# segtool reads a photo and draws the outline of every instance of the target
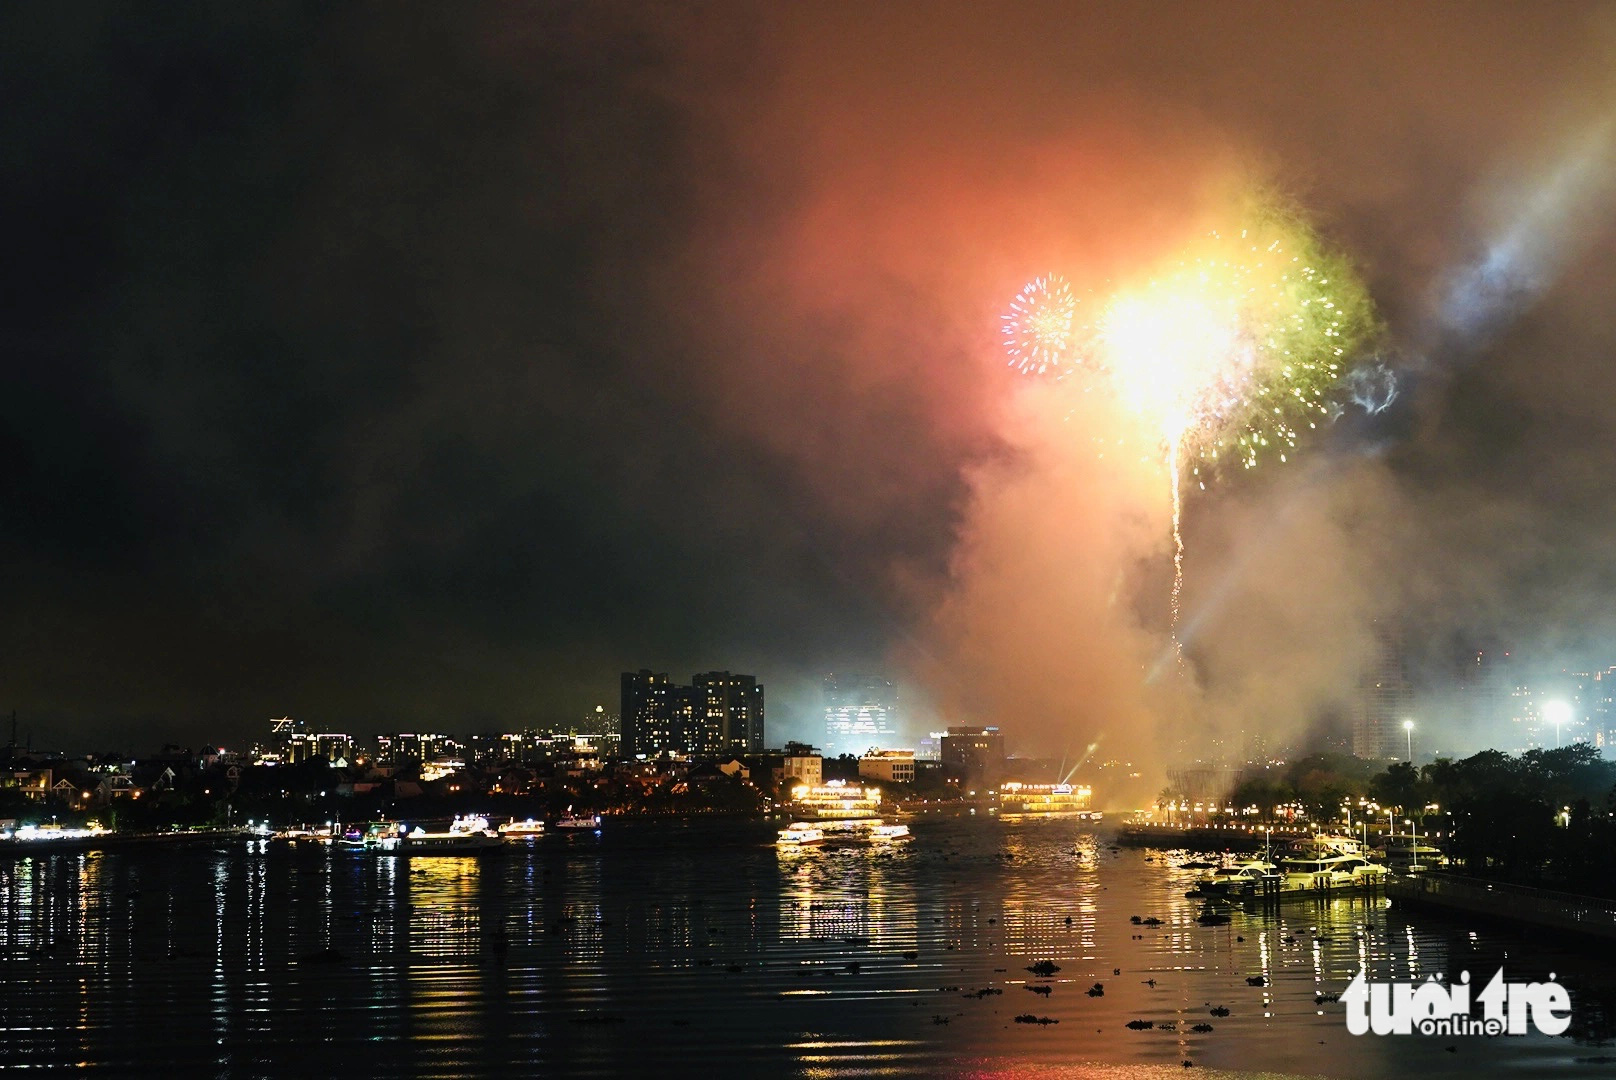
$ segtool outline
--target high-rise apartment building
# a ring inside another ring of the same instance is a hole
[[[673,723],[670,679],[666,673],[654,673],[646,668],[636,672],[622,672],[620,713],[622,754],[628,759],[643,755],[650,756],[666,751],[679,749]]]
[[[764,746],[764,687],[752,676],[719,671],[694,675],[691,688],[700,698],[699,708],[704,712],[701,731],[709,741],[710,752],[761,752]]]
[[[621,710],[622,752],[626,757],[651,756],[665,752],[702,756],[761,751],[764,744],[765,718],[764,687],[753,676],[721,671],[697,674],[688,686],[672,684],[667,674],[643,669],[636,673],[623,673]]]

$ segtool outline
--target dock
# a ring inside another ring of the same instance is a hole
[[[1573,933],[1606,942],[1616,942],[1616,902],[1600,898],[1445,873],[1427,872],[1395,877],[1387,883],[1386,894],[1397,906],[1428,909],[1445,914],[1465,914],[1525,926]]]

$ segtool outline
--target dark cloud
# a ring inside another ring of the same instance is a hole
[[[1073,13],[1068,6],[704,7],[685,12],[593,3],[493,9],[42,5],[5,14],[0,178],[9,229],[0,285],[0,703],[52,726],[66,742],[172,731],[240,738],[287,710],[330,725],[510,723],[566,714],[609,696],[620,667],[753,669],[771,685],[771,715],[798,720],[812,712],[814,671],[831,666],[902,664],[915,674],[911,694],[953,715],[1005,710],[1021,669],[1010,642],[977,635],[969,648],[950,619],[977,604],[1011,604],[1015,576],[974,583],[983,536],[1015,546],[1014,517],[1060,498],[1095,491],[1087,517],[1079,505],[1053,507],[1043,525],[1092,537],[1133,579],[1118,610],[1111,561],[1050,592],[1067,611],[1039,612],[1040,647],[1021,654],[1035,669],[1059,664],[1095,627],[1072,622],[1088,611],[1119,636],[1080,669],[1116,717],[1159,708],[1114,670],[1150,652],[1159,619],[1127,610],[1156,554],[1154,498],[1096,479],[1097,489],[1059,489],[1044,467],[1075,468],[993,356],[996,308],[1008,290],[1049,265],[1074,266],[1094,284],[1135,267],[1205,209],[1207,193],[1232,174],[1279,180],[1362,262],[1407,365],[1395,404],[1330,451],[1329,479],[1241,480],[1192,504],[1193,590],[1225,589],[1220,640],[1268,640],[1244,630],[1276,617],[1288,642],[1318,622],[1275,615],[1286,594],[1223,583],[1260,520],[1289,502],[1309,544],[1340,544],[1352,522],[1352,557],[1314,580],[1351,624],[1406,604],[1435,640],[1499,631],[1518,639],[1606,641],[1612,629],[1598,603],[1615,567],[1600,540],[1615,523],[1603,446],[1609,445],[1611,252],[1597,190],[1578,189],[1571,254],[1531,280],[1500,325],[1468,339],[1437,317],[1461,270],[1486,254],[1566,138],[1609,114],[1609,19],[1597,7],[1565,7],[1554,20],[1513,7],[1186,6]],[[1239,651],[1205,656],[1206,692],[1257,701],[1252,662]],[[1040,534],[1028,547],[1050,574],[1065,555],[1058,534]],[[1341,665],[1303,663],[1324,684]]]

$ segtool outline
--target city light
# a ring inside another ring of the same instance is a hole
[[[1561,728],[1563,724],[1571,721],[1575,717],[1572,707],[1567,701],[1556,699],[1545,703],[1543,707],[1543,717],[1554,725],[1556,734],[1556,747],[1561,746]]]

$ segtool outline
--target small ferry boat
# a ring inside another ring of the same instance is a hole
[[[883,843],[891,843],[907,841],[913,838],[907,825],[901,824],[877,824],[870,829],[869,838],[873,841]]]
[[[498,831],[501,835],[511,838],[528,838],[544,835],[544,822],[530,817],[522,821],[518,821],[514,819],[499,826]]]
[[[825,839],[824,830],[809,822],[794,822],[788,828],[778,831],[776,843],[782,847],[802,847],[822,844]]]
[[[601,815],[574,815],[570,806],[567,812],[556,822],[556,827],[562,829],[587,830],[597,830],[601,824]]]

